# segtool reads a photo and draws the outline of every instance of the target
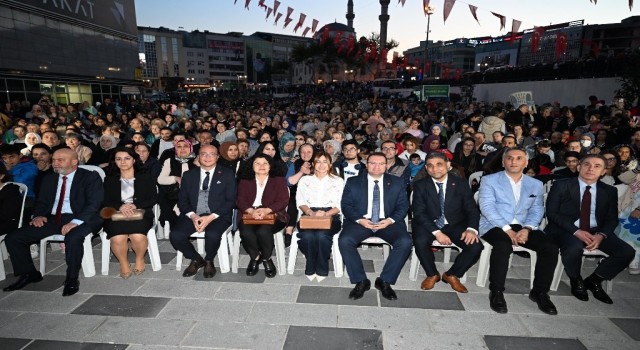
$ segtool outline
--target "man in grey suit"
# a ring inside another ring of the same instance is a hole
[[[490,308],[499,314],[508,312],[504,294],[506,277],[509,265],[509,258],[514,246],[519,245],[537,252],[538,257],[535,268],[535,278],[529,298],[538,304],[540,310],[551,315],[557,315],[557,310],[548,295],[558,257],[558,248],[551,239],[538,229],[544,214],[543,183],[522,173],[528,163],[527,152],[519,147],[505,150],[502,156],[503,171],[483,177],[479,191],[479,203],[481,214],[479,231],[482,238],[492,246],[489,275],[490,287]]]

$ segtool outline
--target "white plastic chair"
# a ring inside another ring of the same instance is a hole
[[[477,278],[476,285],[480,287],[484,287],[488,278],[489,272],[489,265],[490,257],[493,246],[484,240],[482,238],[481,241],[484,246],[484,248],[481,254],[478,265],[478,273]],[[513,246],[513,252],[527,252],[530,256],[530,260],[531,264],[530,269],[530,288],[533,288],[533,283],[535,276],[535,267],[537,260],[537,254],[535,251],[525,248],[521,246]],[[513,254],[511,254],[509,262],[509,266],[511,266]]]
[[[217,252],[218,261],[220,270],[222,273],[226,273],[230,271],[229,255],[228,244],[228,238],[231,231],[231,225],[223,233],[221,239],[220,246]],[[204,244],[205,232],[195,232],[189,237],[196,238],[197,250],[200,255],[205,255],[205,250]],[[176,270],[181,270],[182,265],[183,253],[177,250],[176,263]]]
[[[279,276],[280,275],[284,275],[287,273],[287,269],[285,255],[284,231],[286,230],[286,225],[283,229],[275,233],[274,242],[274,246],[276,253],[276,263]],[[232,264],[231,269],[233,273],[238,273],[240,254],[240,247],[241,239],[239,229],[233,237],[233,244],[231,256]],[[294,239],[292,236],[292,241]]]
[[[92,277],[96,275],[95,269],[93,253],[91,241],[93,237],[93,233],[91,233],[86,236],[83,244],[84,254],[82,262],[82,269],[85,277]],[[46,247],[48,242],[64,242],[64,235],[53,235],[46,237],[40,241],[40,271],[44,276],[46,268]],[[89,165],[80,165],[78,167],[98,173],[103,181],[106,175],[103,169],[97,166]],[[102,229],[96,234],[101,235]]]
[[[561,259],[559,258],[558,264],[556,267],[551,287],[551,290],[557,290],[561,281],[562,276],[564,271],[564,266]],[[597,250],[590,251],[584,248],[582,262],[582,266],[584,266],[584,262],[586,257],[599,257],[600,259],[608,257],[608,254],[596,249]],[[606,285],[607,293],[611,293],[613,284],[612,280],[607,280]]]
[[[160,230],[159,219],[159,205],[155,204],[153,207],[154,215],[154,221],[152,227],[147,234],[149,256],[153,272],[161,270],[161,263],[157,241],[158,237],[157,236],[156,230]],[[100,236],[102,243],[102,269],[101,271],[102,275],[108,275],[109,271],[109,263],[111,254],[110,241],[106,236],[106,232],[101,229]]]
[[[471,188],[473,181],[476,181],[479,185],[483,174],[483,171],[478,171],[473,173],[469,176],[469,185]]]
[[[343,276],[345,268],[341,254],[339,250],[338,239],[340,234],[334,235],[333,243],[334,261],[335,276],[338,278]],[[371,237],[362,241],[360,245],[382,245],[383,251],[383,261],[387,260],[391,248],[390,244],[381,238],[377,237]]]
[[[525,104],[531,106],[535,104],[532,93],[531,91],[518,91],[520,92],[515,92],[509,95],[509,99],[512,105],[514,105],[517,109],[520,105]]]
[[[419,265],[419,260],[415,251],[415,245],[412,250],[412,253],[410,265],[409,279],[412,281],[416,281],[418,276],[420,264]],[[434,240],[430,248],[443,248],[444,252],[444,258],[443,262],[446,264],[450,263],[451,248],[455,248],[462,252],[462,249],[454,244],[448,245],[441,245],[438,241]],[[459,280],[462,282],[466,282],[467,273]]]
[[[6,246],[4,242],[6,235],[2,235],[0,238],[0,282],[6,278],[6,272],[4,266],[4,260],[8,258],[8,253],[6,249]],[[24,217],[24,212],[26,199],[28,188],[25,184],[13,182],[7,182],[7,184],[12,184],[17,185],[22,196],[22,201],[20,215],[18,224],[18,228],[21,228]]]

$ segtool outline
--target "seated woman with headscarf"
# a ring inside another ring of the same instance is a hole
[[[41,136],[36,133],[31,132],[26,134],[25,139],[25,143],[24,143],[26,147],[21,150],[21,154],[24,156],[30,156],[31,154],[31,149],[34,145],[42,142],[42,140]]]
[[[217,164],[227,167],[231,169],[236,173],[239,165],[239,151],[238,146],[235,142],[227,141],[221,144],[219,152],[220,156],[218,160]]]
[[[164,162],[159,176],[157,180],[161,186],[160,190],[159,203],[161,211],[160,222],[168,221],[173,226],[177,220],[177,216],[174,210],[173,210],[177,203],[182,174],[192,168],[197,167],[194,163],[195,159],[191,143],[187,140],[178,140],[175,146],[175,157],[168,158]]]
[[[113,154],[113,150],[117,147],[118,142],[113,136],[109,135],[102,135],[99,139],[98,147],[96,147],[89,162],[90,165],[94,165],[98,166],[102,168],[106,168],[111,160]]]
[[[279,145],[280,157],[285,163],[288,167],[295,161],[296,153],[296,149],[295,138],[292,134],[288,132],[284,132],[279,140]]]

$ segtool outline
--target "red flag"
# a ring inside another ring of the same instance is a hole
[[[558,32],[556,36],[556,43],[555,52],[556,58],[560,58],[559,57],[566,52],[567,46],[567,35],[566,33]]]
[[[348,41],[347,44],[347,55],[350,55],[354,49],[355,47],[355,39],[354,35],[349,35]]]
[[[325,26],[323,29],[323,32],[320,41],[321,45],[322,44],[327,40],[328,40],[329,36],[329,28]]]
[[[369,55],[368,55],[370,60],[375,61],[375,60],[377,57],[378,53],[377,46],[376,42],[372,41],[369,44]]]
[[[544,27],[535,27],[533,32],[532,33],[531,46],[531,50],[532,54],[537,52],[539,47],[539,43],[543,35],[545,30]]]
[[[278,25],[277,24],[282,15],[282,13],[278,13],[275,18],[274,25]],[[274,12],[275,14],[275,11]]]
[[[249,5],[251,1],[252,0],[246,0],[245,4],[245,8],[248,10],[249,9]]]
[[[334,37],[334,46],[338,46],[341,40],[342,31],[337,31]]]
[[[319,24],[318,20],[314,19],[313,18],[311,30],[313,34],[314,33],[316,32],[317,25]]]
[[[500,19],[500,30],[503,30],[505,28],[506,22],[506,17],[502,15],[498,14],[494,12],[491,12],[492,14]]]
[[[512,45],[515,41],[515,37],[520,27],[522,22],[514,19],[513,18],[512,23],[511,39]]]
[[[445,23],[454,5],[456,0],[445,0],[443,6],[443,11],[444,21]]]
[[[264,3],[266,1],[264,0],[259,0],[258,6],[264,8],[266,11],[267,7]]]
[[[302,35],[304,37],[306,37],[307,34],[310,29],[311,28],[307,26],[303,32]]]
[[[337,52],[339,54],[346,49],[347,43],[345,41],[341,41],[338,47]]]
[[[406,0],[398,0],[400,1],[398,3],[402,4],[403,8],[404,7]]]
[[[271,9],[273,8],[268,8],[267,10],[267,14],[265,18],[265,20],[268,19],[268,18],[271,14],[273,10]]]
[[[443,79],[449,79],[450,68],[449,67],[445,67],[443,71]]]
[[[454,79],[456,80],[460,80],[461,78],[462,70],[459,68],[458,67],[455,71],[455,75]]]
[[[480,24],[477,16],[477,7],[472,5],[469,5],[470,10],[474,18],[477,22],[479,24]]]
[[[290,17],[289,19],[285,18],[285,23],[283,27],[284,28],[285,28],[293,21]]]
[[[303,24],[306,19],[306,15],[303,13],[301,13],[298,22],[294,28],[294,32],[298,32],[297,31]]]
[[[292,13],[295,10],[290,7],[288,7],[287,12],[287,16],[286,14],[285,20],[286,20],[290,19],[290,17]]]
[[[424,74],[425,76],[429,76],[430,74],[432,63],[431,61],[426,61],[425,64]]]
[[[426,17],[428,13],[430,0],[423,0],[423,8],[424,14]],[[403,5],[404,7],[404,3],[403,1]]]
[[[280,5],[280,1],[276,0],[274,0],[273,10],[274,14],[278,12],[277,11]]]

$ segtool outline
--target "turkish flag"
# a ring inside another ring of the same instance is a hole
[[[430,74],[432,63],[431,61],[426,61],[425,64],[424,72],[424,76],[429,76]]]
[[[566,54],[567,46],[567,33],[557,32],[555,52],[556,58],[558,58],[564,54],[565,52]]]
[[[539,43],[543,35],[545,30],[544,27],[535,27],[533,32],[532,33],[531,46],[531,50],[532,54],[537,52],[539,47]]]

